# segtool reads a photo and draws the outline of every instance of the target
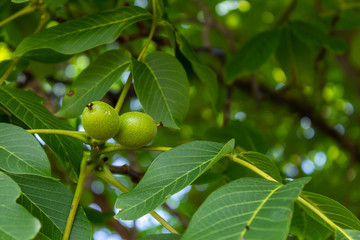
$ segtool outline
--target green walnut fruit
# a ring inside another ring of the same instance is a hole
[[[122,145],[127,147],[136,148],[144,146],[151,142],[155,138],[157,131],[157,125],[151,116],[144,113],[138,112],[129,112],[119,116],[120,122],[120,126],[118,134],[114,138],[118,143]]]
[[[113,107],[103,102],[99,101],[95,101],[88,104],[85,108],[82,114],[82,124],[85,131],[87,135],[97,140],[106,140],[115,136],[119,129],[119,116]]]

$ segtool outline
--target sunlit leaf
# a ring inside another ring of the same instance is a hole
[[[192,218],[190,223],[181,240],[190,240],[195,239],[200,240],[225,239],[229,240],[250,239],[257,239],[278,240],[287,239],[291,220],[293,203],[299,194],[302,188],[310,179],[306,178],[298,179],[283,185],[277,182],[254,178],[243,178],[231,182],[221,187],[212,193],[199,208]]]
[[[347,230],[339,231],[340,230],[336,231],[335,240],[360,240],[360,231],[351,230]]]
[[[302,196],[306,201],[310,203],[314,206],[323,214],[338,226],[344,229],[360,230],[360,221],[352,212],[336,201],[327,197],[315,193],[303,191]],[[333,229],[326,222],[317,215],[310,209],[299,202],[298,202],[301,207],[312,217],[321,223],[328,228]]]
[[[144,176],[138,185],[130,192],[121,194],[118,198],[115,206],[122,209],[115,217],[123,219],[136,219],[152,211],[169,198],[173,194],[179,191],[191,183],[220,159],[233,150],[234,144],[234,139],[225,144],[203,141],[195,141],[181,145],[159,155],[152,163]]]
[[[19,127],[9,124],[4,123],[0,123],[0,169],[4,170],[7,172],[19,174],[31,174],[43,176],[51,177],[50,164],[44,151],[37,140],[29,133],[23,129]]]
[[[34,217],[23,207],[16,203],[16,199],[19,197],[21,192],[19,187],[12,179],[2,172],[0,172],[0,235],[0,239],[9,240],[23,240],[32,239],[37,233],[41,227],[39,220]]]
[[[161,52],[155,52],[150,54],[141,62],[133,60],[132,65],[134,81],[134,86],[138,97],[143,107],[145,112],[152,116],[156,122],[162,122],[165,127],[178,128],[182,121],[185,117],[188,109],[189,101],[189,85],[185,71],[180,63],[176,58],[168,54]]]

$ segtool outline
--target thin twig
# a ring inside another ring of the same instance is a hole
[[[281,17],[277,23],[278,26],[279,24],[279,26],[286,22],[289,18],[291,14],[294,10],[297,4],[297,0],[292,0],[292,1],[289,5],[287,9],[286,9],[284,13]]]

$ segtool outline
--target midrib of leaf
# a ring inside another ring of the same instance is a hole
[[[55,40],[57,39],[65,36],[90,30],[103,27],[110,25],[112,25],[123,22],[123,21],[127,21],[137,17],[149,15],[147,13],[143,13],[145,14],[136,15],[132,17],[124,19],[117,20],[112,22],[110,22],[103,24],[98,25],[89,27],[88,28],[84,28],[76,31],[69,32],[59,35],[56,36],[52,38],[46,40],[49,41]],[[42,44],[43,43],[35,45],[37,47],[30,50],[40,49]],[[48,48],[50,47],[45,47]],[[51,49],[53,49],[52,47]],[[17,54],[16,56],[18,56]]]
[[[182,178],[185,177],[196,170],[200,168],[204,165],[216,158],[220,153],[220,152],[212,158],[207,161],[203,163],[197,167],[189,171],[188,171],[182,175],[175,179],[171,182],[165,186],[154,193],[154,194],[142,201],[138,204],[132,206],[121,212],[126,212],[138,206],[144,202],[146,202],[150,199],[156,197],[154,196],[158,194],[164,189],[165,189],[172,184]],[[197,150],[199,150],[198,148]]]
[[[248,221],[246,225],[249,226],[255,218],[256,216],[262,208],[263,206],[268,200],[277,190],[283,186],[284,185],[279,185],[279,186],[272,190],[266,198],[265,198],[254,212],[250,219]],[[244,229],[241,233],[240,235],[240,239],[244,236],[247,231],[247,230],[245,227]]]
[[[18,104],[22,105],[25,109],[27,109],[28,112],[32,113],[33,117],[37,119],[38,119],[38,121],[42,123],[43,124],[48,127],[48,125],[43,122],[38,118],[37,117],[37,115],[33,113],[30,109],[26,108],[26,106],[20,102],[16,96],[12,95],[10,92],[6,91],[6,88],[2,88],[3,91],[7,92],[7,94],[11,96],[16,100],[17,100]],[[65,149],[65,146],[61,143],[63,142],[59,139],[58,135],[54,135],[57,139],[60,145]],[[68,159],[69,156],[67,152],[66,150],[65,153],[65,154]],[[67,161],[71,164],[72,166],[72,162],[71,161]],[[73,165],[73,169],[77,169],[74,167]]]
[[[126,61],[128,62],[125,62],[117,67],[113,70],[104,76],[103,77],[100,81],[97,81],[95,85],[93,85],[95,86],[91,88],[87,88],[89,89],[79,97],[81,98],[79,98],[73,103],[71,104],[73,105],[80,101],[82,99],[90,92],[94,89],[100,84],[102,84],[103,80],[113,73],[114,72],[121,68],[127,64],[131,63],[129,62],[131,61]]]
[[[297,200],[307,206],[307,207],[321,218],[333,228],[333,229],[338,230],[345,236],[350,240],[355,240],[350,236],[340,227],[330,219],[318,209],[314,206],[317,206],[309,200],[305,200],[301,195],[297,197]],[[242,166],[244,166],[255,172],[265,179],[278,182],[260,169],[253,165],[245,161],[245,163],[249,164],[247,165],[245,164]],[[230,157],[231,160],[235,157],[231,155],[227,155]],[[243,163],[237,162],[241,164]],[[251,166],[247,166],[250,165],[252,166],[250,167]]]
[[[3,149],[10,154],[9,156],[13,155],[14,156],[22,162],[26,164],[25,165],[33,169],[37,172],[39,172],[39,170],[38,170],[25,162],[24,160],[14,153],[6,149],[2,146],[0,146],[0,149]],[[10,158],[8,157],[6,161]]]
[[[325,215],[322,212],[322,211],[316,208],[316,204],[314,204],[311,200],[305,199],[300,195],[297,199],[298,201],[302,203],[315,213],[320,217],[333,228],[338,230],[346,237],[351,240],[355,240],[350,236],[340,227]]]
[[[176,123],[175,118],[174,120],[173,115],[171,111],[165,96],[163,93],[163,91],[159,83],[158,79],[150,66],[145,62],[142,62],[146,65],[154,79],[155,79],[156,85],[157,85],[159,89],[163,100],[164,100],[166,107],[166,108],[170,114],[170,116],[173,122]]]

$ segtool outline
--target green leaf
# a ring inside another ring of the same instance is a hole
[[[22,194],[18,202],[31,212],[36,217],[40,220],[42,224],[41,233],[50,239],[55,240],[62,239],[62,234],[63,234],[73,198],[73,194],[63,185],[60,182],[50,179],[32,175],[10,175],[13,180],[21,187]],[[70,238],[75,240],[92,239],[92,230],[91,225],[86,216],[82,208],[79,205],[75,218],[71,233]]]
[[[67,118],[76,117],[80,115],[84,109],[86,105],[92,101],[100,100],[107,92],[115,81],[119,79],[124,71],[129,67],[131,59],[131,55],[129,52],[121,50],[114,50],[103,53],[98,59],[82,72],[74,82],[72,87],[71,94],[66,95],[63,101],[62,108],[57,112],[56,116]]]
[[[185,71],[179,61],[174,57],[166,53],[160,52],[153,52],[146,57],[142,63],[134,59],[132,63],[132,71],[134,79],[134,86],[138,97],[143,107],[145,112],[152,116],[156,122],[162,122],[165,127],[177,128],[184,118],[188,109],[189,101],[189,85]]]
[[[243,152],[238,155],[238,159],[239,158],[247,162],[261,170],[276,180],[280,182],[282,182],[282,178],[279,171],[277,167],[272,160],[265,155],[262,154],[257,152]]]
[[[242,47],[226,65],[225,68],[226,83],[232,83],[237,77],[254,72],[258,69],[268,60],[275,50],[278,45],[279,35],[279,31],[277,28],[268,31],[262,32],[254,37]]]
[[[299,194],[304,184],[308,182],[311,178],[301,178],[284,185],[277,182],[254,178],[243,178],[229,183],[221,187],[209,195],[209,196],[196,212],[192,218],[189,225],[181,239],[184,240],[190,239],[203,240],[222,239],[233,240],[245,239],[247,240],[256,239],[278,240],[287,239],[292,213],[292,208],[293,202]]]
[[[132,219],[136,219],[150,212],[155,209],[172,195],[179,191],[191,183],[220,159],[233,150],[234,144],[234,139],[225,144],[203,141],[195,141],[181,145],[159,155],[151,164],[143,178],[135,188],[129,192],[121,194],[118,198],[115,207],[123,209],[115,216],[125,220]]]
[[[176,234],[152,234],[145,236],[139,239],[142,240],[180,240],[181,236],[182,235]]]
[[[179,43],[179,48],[181,52],[187,59],[191,64],[194,71],[203,84],[206,89],[207,94],[208,94],[212,104],[215,105],[217,101],[218,89],[217,77],[214,71],[210,68],[202,63],[190,45],[187,41],[181,34],[177,33],[176,38],[178,45]]]
[[[100,12],[89,16],[67,22],[44,30],[36,34],[30,35],[23,40],[14,52],[14,57],[18,57],[23,56],[28,59],[44,61],[49,61],[49,57],[53,56],[55,52],[67,55],[75,54],[103,44],[109,43],[115,40],[121,33],[126,28],[137,22],[151,18],[150,14],[140,7],[133,6],[131,7],[121,8],[109,11]]]
[[[0,103],[8,110],[18,118],[22,120],[26,125],[33,129],[53,129],[74,130],[69,124],[54,117],[41,103],[44,100],[31,91],[2,86],[0,89]],[[40,136],[53,151],[53,152],[57,154],[64,163],[69,162],[72,168],[78,176],[80,168],[80,162],[82,158],[83,149],[83,145],[81,141],[65,136],[49,134],[39,134]]]
[[[329,229],[325,227],[311,217],[296,204],[291,224],[290,234],[297,236],[300,239],[312,240],[327,239],[333,233]]]
[[[20,127],[9,124],[4,123],[0,123],[0,169],[10,173],[23,174],[31,174],[49,177],[51,176],[50,164],[44,151],[36,139],[29,133]]]
[[[336,231],[335,240],[360,240],[360,231],[350,230],[346,230],[342,231]]]
[[[323,30],[324,28],[317,27],[309,23],[301,21],[293,21],[289,23],[290,27],[299,38],[306,42],[310,44],[314,44],[318,46],[324,46],[334,51],[339,52],[344,52],[346,49],[346,43],[338,39],[334,38],[330,36]]]
[[[19,186],[8,176],[4,173],[0,172],[0,235],[0,239],[13,240],[22,240],[33,239],[36,234],[37,234],[41,227],[39,220],[34,217],[24,208],[16,203],[16,200],[19,196],[21,192]]]
[[[310,192],[303,191],[301,195],[306,201],[310,203],[314,206],[323,214],[341,228],[346,229],[356,230],[360,230],[360,221],[352,212],[336,201],[322,195]],[[309,215],[322,224],[332,230],[332,228],[321,218],[317,215],[310,209],[299,202],[299,204]]]
[[[299,38],[290,28],[286,27],[287,28],[282,29],[280,36],[279,45],[276,51],[276,58],[283,71],[284,71],[288,79],[292,79],[295,78],[301,81],[301,82],[309,84],[313,82],[314,68],[313,64],[315,59],[315,54],[306,42]]]
[[[230,120],[225,128],[221,128],[217,127],[211,128],[206,132],[207,137],[208,137],[215,141],[223,141],[234,138],[237,146],[239,146],[244,149],[248,151],[256,151],[264,154],[268,152],[269,147],[262,133],[252,122],[248,121]]]

